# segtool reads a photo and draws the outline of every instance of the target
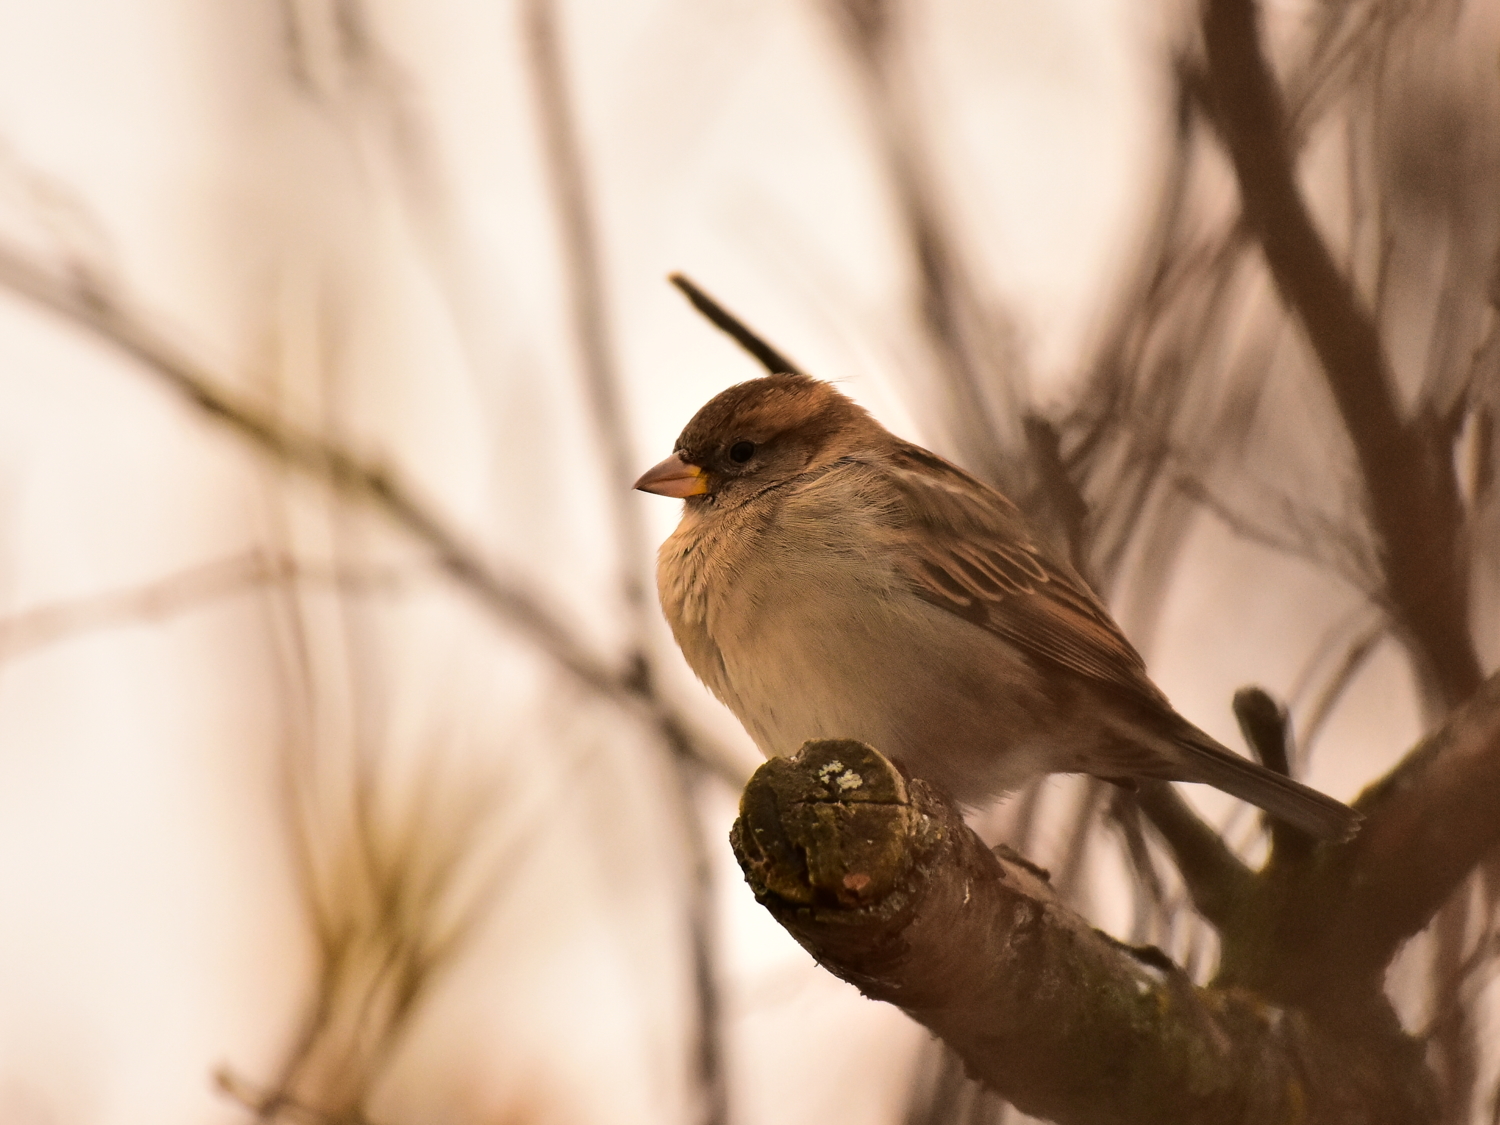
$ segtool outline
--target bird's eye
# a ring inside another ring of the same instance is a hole
[[[748,461],[754,453],[756,448],[755,443],[748,441],[740,441],[732,445],[729,451],[729,456],[734,462],[742,464]]]

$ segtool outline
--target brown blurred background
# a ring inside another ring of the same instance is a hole
[[[814,374],[835,379],[889,425],[1006,488],[1074,552],[1181,711],[1234,746],[1233,690],[1257,682],[1291,708],[1302,778],[1345,800],[1391,765],[1449,704],[1391,604],[1339,411],[1242,222],[1230,166],[1205,116],[1195,4],[1017,0],[632,0],[274,0],[234,5],[64,0],[0,9],[0,1124],[58,1125],[268,1120],[348,1123],[1000,1121],[1006,1109],[973,1091],[904,1017],[823,974],[753,903],[724,841],[754,748],[687,672],[658,619],[648,573],[677,505],[626,491],[705,398],[760,369],[665,282],[681,269]],[[1335,257],[1374,312],[1405,410],[1449,435],[1459,483],[1470,636],[1484,670],[1498,662],[1492,426],[1500,396],[1495,267],[1500,215],[1500,9],[1478,2],[1263,4],[1310,201]],[[1056,777],[996,809],[984,827],[1047,866],[1072,902],[1120,938],[1157,944],[1203,980],[1216,952],[1159,851],[1098,786]],[[1429,1034],[1455,1122],[1496,1121],[1496,881],[1480,877],[1394,967],[1390,985],[1408,1029]],[[1188,797],[1252,859],[1265,845],[1251,811],[1196,787]]]

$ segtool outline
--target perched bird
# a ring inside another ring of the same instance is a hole
[[[791,755],[809,738],[854,738],[868,743],[972,809],[1046,772],[1077,772],[1127,784],[1139,778],[1209,783],[1318,838],[1347,838],[1359,815],[1333,799],[1233,753],[1175,712],[1096,595],[1066,561],[1035,536],[1012,501],[935,454],[895,436],[833,386],[803,374],[778,374],[741,383],[711,399],[685,427],[671,456],[642,475],[635,488],[686,500],[680,525],[659,550],[660,604],[692,670],[737,717],[766,755]]]

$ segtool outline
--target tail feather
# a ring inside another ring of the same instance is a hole
[[[1268,814],[1319,839],[1340,842],[1350,839],[1357,831],[1363,817],[1354,809],[1309,787],[1236,754],[1193,727],[1192,734],[1175,740],[1175,747],[1184,752],[1177,757],[1183,771],[1177,780],[1205,783],[1264,809]]]

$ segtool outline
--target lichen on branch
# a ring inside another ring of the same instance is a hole
[[[1364,1039],[1327,1031],[1304,1013],[1275,1007],[1246,990],[1196,987],[1157,950],[1135,951],[1098,931],[1058,899],[1036,867],[990,849],[966,826],[952,803],[860,742],[819,740],[762,766],[746,788],[730,842],[756,898],[821,964],[871,997],[897,1005],[947,1043],[963,1059],[969,1073],[1030,1114],[1061,1122],[1281,1122],[1299,1120],[1368,1125],[1429,1119],[1433,1098],[1419,1050],[1405,1037],[1380,1032]]]

